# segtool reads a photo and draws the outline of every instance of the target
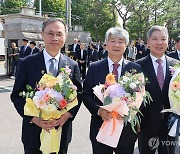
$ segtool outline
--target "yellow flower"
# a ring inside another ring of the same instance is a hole
[[[52,76],[53,75],[45,74],[44,74],[39,82],[40,89],[42,87],[46,87],[47,89],[47,87],[51,88],[56,85],[57,82],[58,84],[58,79],[57,78]]]
[[[171,89],[175,91],[179,89],[180,89],[180,83],[176,81],[174,81],[173,83],[172,81],[171,88]]]
[[[115,77],[116,76],[112,74],[108,74],[106,77],[106,84],[111,85],[115,84],[116,82]]]

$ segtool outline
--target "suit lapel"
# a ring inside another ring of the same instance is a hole
[[[37,62],[36,60],[37,64],[37,68],[39,69],[39,72],[41,72],[41,74],[47,73],[47,72],[44,59],[43,51],[37,54]]]
[[[126,70],[125,67],[128,63],[128,60],[124,59],[122,65],[121,75],[119,76],[123,76]]]
[[[147,72],[148,80],[153,83],[155,84],[156,87],[157,85],[157,89],[158,87],[160,91],[161,91],[157,78],[153,65],[150,55],[149,54],[146,58],[144,67],[146,72]]]
[[[169,87],[169,82],[171,78],[171,74],[169,68],[171,66],[173,66],[173,62],[171,60],[167,55],[166,57],[166,73],[163,87],[163,90]]]
[[[101,73],[101,79],[100,77],[101,81],[100,79],[101,83],[104,83],[106,78],[107,74],[109,74],[109,70],[108,61],[109,60],[105,59],[102,61],[102,63],[100,67],[100,73],[101,71],[100,75]]]

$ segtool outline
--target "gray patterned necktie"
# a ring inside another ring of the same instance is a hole
[[[57,75],[57,71],[55,65],[56,59],[54,58],[52,58],[49,60],[51,64],[50,63],[49,71],[55,78]]]

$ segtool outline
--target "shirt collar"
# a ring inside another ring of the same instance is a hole
[[[109,57],[107,58],[109,67],[112,67],[114,63]],[[121,67],[124,59],[124,58],[121,58],[121,59],[118,63]]]
[[[59,61],[60,55],[60,51],[55,57],[53,57],[50,55],[49,54],[46,50],[45,48],[43,51],[45,62],[49,61],[51,58],[55,58],[58,63]]]
[[[180,52],[177,48],[177,52],[179,56],[180,54]]]
[[[160,58],[158,58],[154,56],[150,53],[150,56],[152,60],[152,62],[156,62],[157,59],[161,59],[164,64],[165,61],[165,55],[164,55]]]

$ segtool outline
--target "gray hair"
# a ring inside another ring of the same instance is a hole
[[[66,24],[63,19],[59,18],[49,18],[43,22],[42,26],[42,30],[43,32],[47,25],[48,25],[52,23],[59,22],[63,24],[65,28],[65,32],[67,35],[68,31]]]
[[[107,42],[108,41],[110,36],[114,36],[120,38],[120,39],[124,39],[127,46],[129,42],[129,33],[124,29],[120,27],[112,27],[108,29],[105,35],[105,42]]]
[[[159,31],[164,32],[168,39],[168,37],[169,37],[167,28],[163,26],[159,26],[155,25],[157,26],[152,26],[149,30],[147,34],[147,38],[149,39],[152,35],[153,32],[155,31]]]

